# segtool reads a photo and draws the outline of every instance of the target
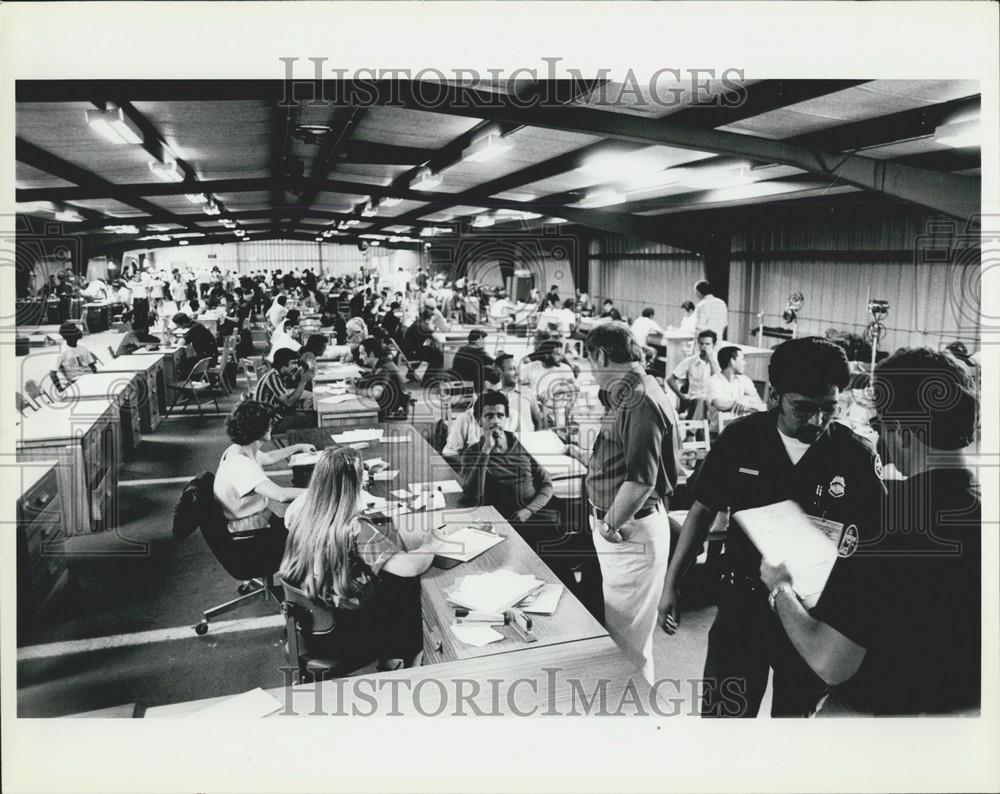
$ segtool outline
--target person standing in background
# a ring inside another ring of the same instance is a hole
[[[728,325],[728,306],[723,300],[715,296],[713,288],[709,282],[705,280],[697,282],[694,289],[699,300],[695,307],[695,321],[696,331],[711,330],[715,333],[717,339],[725,339],[726,330]]]

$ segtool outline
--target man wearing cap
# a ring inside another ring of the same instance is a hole
[[[483,370],[487,367],[494,366],[495,361],[485,350],[486,331],[474,329],[468,333],[467,344],[459,348],[455,354],[452,369],[459,380],[472,382],[477,393],[483,393]]]
[[[668,562],[670,535],[667,500],[677,482],[676,414],[661,386],[642,369],[643,352],[625,324],[609,323],[597,327],[587,336],[586,345],[594,377],[607,394],[609,407],[590,458],[586,486],[590,504],[590,522],[603,579],[606,625],[610,634],[651,683],[654,679],[652,650],[658,603]]]

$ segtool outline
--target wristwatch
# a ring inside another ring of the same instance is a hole
[[[776,612],[777,608],[776,603],[776,599],[779,592],[785,591],[789,593],[792,597],[797,598],[795,592],[790,583],[786,582],[782,582],[775,587],[769,594],[769,602],[771,610]]]

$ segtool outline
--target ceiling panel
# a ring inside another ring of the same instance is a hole
[[[667,116],[692,105],[708,103],[718,96],[741,86],[749,86],[758,80],[720,79],[706,79],[681,71],[677,74],[666,72],[627,82],[610,81],[574,103],[594,109],[639,116],[657,118]]]
[[[50,175],[43,171],[19,162],[16,164],[15,183],[16,189],[25,189],[59,187],[72,187],[73,183]]]
[[[440,149],[479,123],[477,119],[392,107],[372,107],[355,130],[353,139],[362,141],[409,147]]]
[[[327,178],[366,183],[382,186],[386,186],[398,177],[410,170],[410,166],[400,165],[374,164],[357,164],[340,161],[330,173]]]

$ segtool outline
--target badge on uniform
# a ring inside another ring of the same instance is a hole
[[[840,475],[836,475],[831,480],[828,487],[828,493],[835,498],[839,498],[844,496],[846,489],[846,483],[844,477]]]
[[[859,539],[857,526],[851,523],[844,531],[839,544],[838,553],[838,557],[848,557],[852,555],[858,546]]]
[[[882,480],[883,478],[884,468],[880,456],[876,453],[874,456],[874,471],[878,479]]]

